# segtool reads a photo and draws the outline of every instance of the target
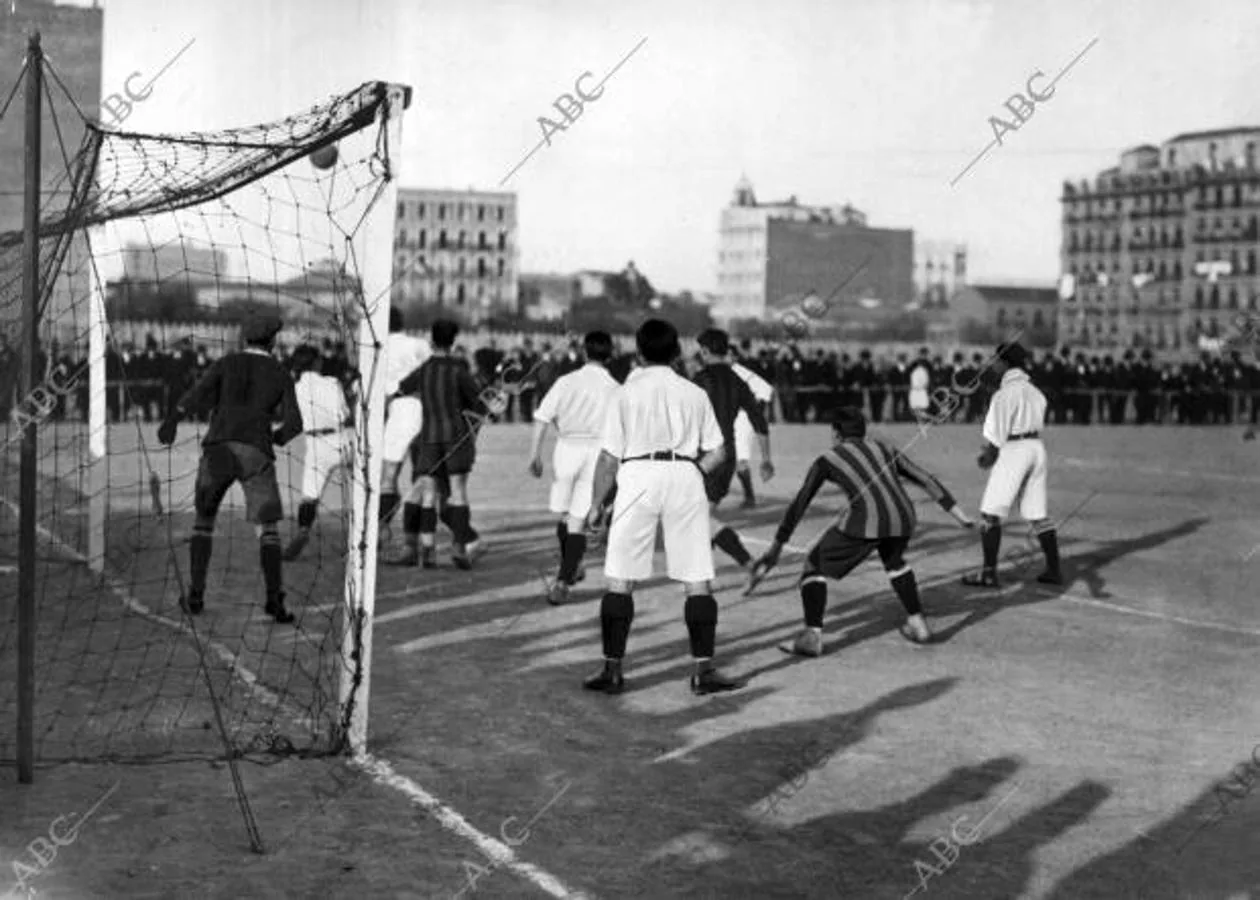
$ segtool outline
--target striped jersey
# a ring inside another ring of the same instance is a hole
[[[761,407],[748,384],[725,363],[718,363],[707,366],[697,373],[694,380],[709,396],[725,444],[729,449],[735,444],[734,427],[738,413],[742,410],[746,413],[755,433],[762,435],[768,434],[768,423]]]
[[[819,489],[827,482],[837,484],[847,500],[847,507],[838,514],[832,526],[847,536],[864,539],[911,536],[917,524],[915,508],[899,479],[905,478],[920,486],[947,511],[955,505],[955,500],[941,482],[894,447],[876,437],[868,436],[860,439],[844,440],[815,460],[796,496],[786,511],[776,534],[776,541],[786,544]]]
[[[562,376],[549,389],[533,414],[533,421],[554,425],[561,439],[584,440],[596,440],[601,438],[609,407],[620,385],[602,364],[589,362],[580,369]]]
[[[264,350],[249,348],[226,355],[215,361],[200,380],[179,400],[178,409],[184,414],[210,410],[209,425],[202,443],[206,446],[231,441],[248,443],[274,459],[273,444],[283,446],[303,431],[303,424],[292,378],[276,359]],[[272,424],[279,419],[282,427],[273,433]]]
[[[470,419],[484,414],[476,383],[467,366],[460,359],[447,355],[433,355],[401,382],[398,392],[418,397],[422,403],[423,417],[419,440],[426,443],[445,443],[463,440],[473,431]]]

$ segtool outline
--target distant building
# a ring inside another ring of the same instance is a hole
[[[1000,338],[1008,337],[1017,332],[1023,332],[1029,339],[1026,343],[1038,343],[1035,338],[1049,338],[1055,329],[1058,304],[1058,292],[1053,285],[1036,287],[992,284],[977,284],[962,287],[949,299],[948,320],[960,336],[966,337],[969,322],[989,329]]]
[[[916,301],[924,309],[939,308],[947,305],[949,297],[966,284],[967,276],[967,247],[955,241],[916,238],[914,252],[914,278]]]
[[[472,322],[479,322],[496,313],[518,313],[519,298],[516,194],[508,192],[483,192],[440,189],[399,188],[397,200],[392,301],[406,312],[423,308],[445,308]]]
[[[523,274],[519,276],[520,299],[519,306],[521,314],[530,320],[545,321],[562,319],[569,313],[575,300],[581,296],[581,279],[575,274]]]
[[[155,284],[184,276],[197,281],[213,280],[227,276],[228,268],[226,253],[221,250],[200,247],[189,243],[172,243],[174,244],[150,245],[128,244],[122,250],[124,277],[130,281],[151,283]]]
[[[1058,314],[1060,340],[1074,345],[1104,347],[1191,348],[1232,331],[1231,320],[1239,311],[1256,311],[1260,284],[1256,255],[1260,247],[1260,169],[1257,158],[1260,127],[1241,127],[1179,134],[1158,147],[1144,144],[1122,154],[1118,166],[1102,171],[1091,182],[1065,183],[1062,196],[1061,299]]]

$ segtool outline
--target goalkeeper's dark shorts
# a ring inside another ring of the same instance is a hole
[[[450,476],[465,475],[471,472],[475,461],[476,453],[475,436],[471,433],[458,440],[447,442],[416,441],[414,445],[413,469],[421,475],[439,478]]]
[[[728,448],[727,458],[724,462],[709,473],[704,477],[706,496],[710,503],[718,503],[728,495],[737,466],[737,462],[732,448]]]
[[[254,445],[235,441],[227,441],[203,446],[194,493],[195,510],[199,517],[212,518],[216,516],[227,492],[233,484],[240,483],[246,500],[247,519],[256,524],[273,524],[284,518],[274,459]]]
[[[886,571],[892,572],[905,567],[904,554],[909,542],[909,537],[891,537],[871,539],[849,536],[831,527],[808,557],[802,579],[821,576],[835,580],[842,579],[877,550]]]

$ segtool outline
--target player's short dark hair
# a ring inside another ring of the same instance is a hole
[[[457,322],[447,319],[438,319],[431,325],[431,339],[435,349],[450,350],[454,344],[459,332],[459,326]]]
[[[290,364],[295,374],[300,375],[308,371],[316,370],[322,362],[322,355],[319,349],[309,344],[303,344],[295,348],[290,358]]]
[[[837,410],[833,417],[832,426],[834,431],[838,432],[844,437],[860,438],[866,435],[866,420],[862,410],[854,406],[844,406]]]
[[[715,328],[710,328],[703,331],[697,338],[697,343],[705,350],[717,356],[726,356],[730,349],[729,336],[726,331]]]
[[[389,323],[388,328],[390,333],[394,333],[403,331],[405,327],[405,320],[404,315],[400,307],[391,305],[389,313]]]
[[[639,353],[648,364],[669,365],[681,354],[678,331],[672,323],[662,319],[647,319],[636,331],[636,346]]]
[[[584,351],[588,360],[599,362],[606,362],[611,358],[613,350],[613,343],[611,335],[607,332],[596,330],[587,333],[584,337]]]
[[[1028,362],[1028,351],[1017,341],[1011,341],[998,345],[996,356],[1012,368],[1026,369]]]

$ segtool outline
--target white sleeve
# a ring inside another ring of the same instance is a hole
[[[564,388],[564,382],[562,378],[551,386],[535,409],[533,415],[533,421],[541,422],[554,425],[558,414],[559,396]]]
[[[622,419],[622,394],[619,390],[612,397],[607,410],[601,440],[601,449],[613,456],[619,461],[623,458],[625,449],[624,425]]]
[[[1010,392],[999,389],[991,399],[982,430],[982,435],[986,441],[1000,449],[1006,442],[1008,435],[1009,409],[1008,411]]]
[[[759,402],[768,403],[773,399],[774,393],[773,387],[763,378],[755,373],[750,372],[751,379],[750,386],[755,397]]]

